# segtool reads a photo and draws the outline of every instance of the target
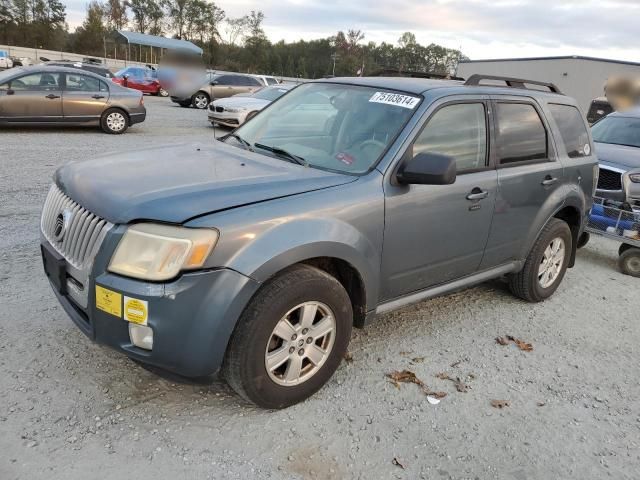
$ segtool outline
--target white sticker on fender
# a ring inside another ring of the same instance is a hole
[[[393,93],[385,92],[375,92],[369,100],[369,102],[387,104],[401,107],[410,109],[414,109],[418,104],[420,102],[420,98],[411,96]]]

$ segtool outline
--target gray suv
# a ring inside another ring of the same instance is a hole
[[[598,168],[586,122],[573,101],[551,86],[507,78],[504,86],[487,86],[479,76],[462,82],[380,77],[333,79],[300,85],[218,142],[168,146],[66,165],[58,170],[43,209],[41,249],[46,273],[58,299],[75,324],[90,338],[122,352],[136,360],[194,378],[220,372],[239,395],[265,408],[282,408],[308,398],[330,379],[346,352],[353,326],[363,327],[377,315],[497,277],[506,277],[515,296],[536,303],[552,295],[575,260],[576,245],[591,206]]]

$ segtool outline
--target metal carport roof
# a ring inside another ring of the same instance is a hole
[[[120,36],[124,37],[129,44],[143,45],[171,50],[186,51],[202,55],[203,51],[202,49],[189,41],[178,39],[174,39],[128,31],[118,30],[117,32]]]

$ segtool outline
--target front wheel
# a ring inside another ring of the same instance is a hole
[[[157,93],[158,96],[163,97],[167,97],[169,96],[169,92],[162,88],[160,88]]]
[[[229,384],[239,395],[263,408],[284,408],[302,401],[314,394],[329,380],[339,365],[346,351],[350,339],[353,315],[350,299],[346,291],[336,279],[323,271],[307,265],[298,265],[288,269],[267,283],[252,300],[241,317],[229,343],[223,366],[223,375]]]
[[[572,235],[567,223],[557,218],[552,218],[543,229],[526,259],[523,269],[518,273],[510,275],[509,280],[510,289],[514,295],[530,302],[540,302],[550,297],[557,289],[566,273],[572,250]]]
[[[128,129],[128,118],[124,111],[116,108],[112,108],[104,112],[101,119],[101,126],[104,132],[111,134],[122,134]]]
[[[192,104],[198,109],[202,109],[200,110],[206,109],[209,104],[210,100],[208,95],[204,92],[198,92],[192,96]]]

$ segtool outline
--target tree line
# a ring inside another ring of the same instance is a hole
[[[384,70],[403,72],[427,72],[445,75],[453,72],[462,56],[460,51],[435,44],[420,45],[413,33],[405,32],[395,44],[366,42],[365,32],[351,29],[327,38],[287,43],[283,41],[273,43],[267,37],[263,28],[265,17],[262,12],[253,10],[242,17],[227,17],[224,11],[213,2],[202,0],[92,0],[87,4],[84,22],[71,33],[67,25],[65,7],[60,0],[0,0],[0,43],[20,46],[74,52],[93,56],[126,58],[131,53],[131,60],[151,61],[147,49],[134,46],[132,52],[114,41],[113,31],[127,30],[188,40],[203,48],[203,60],[208,67],[223,70],[270,74],[293,77],[314,78],[330,75],[369,75]]]

